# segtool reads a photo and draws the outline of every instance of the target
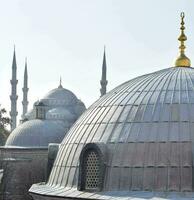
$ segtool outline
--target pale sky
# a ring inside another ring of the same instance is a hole
[[[25,57],[28,57],[29,97],[29,108],[32,107],[33,102],[45,95],[50,90],[58,87],[60,75],[62,78],[63,86],[73,92],[85,103],[87,107],[93,103],[99,97],[100,82],[103,51],[103,46],[106,45],[107,62],[108,90],[112,89],[118,85],[137,76],[173,66],[172,65],[173,61],[178,53],[178,48],[179,44],[177,38],[179,34],[180,20],[180,12],[184,11],[186,16],[185,20],[186,24],[186,34],[188,37],[186,53],[194,63],[194,0],[75,0],[0,0],[0,104],[9,111],[10,109],[10,87],[11,69],[13,53],[13,46],[16,45],[16,54],[18,71],[17,78],[19,82],[17,88],[19,97],[18,100],[18,121],[20,118],[22,110],[21,104],[22,98],[23,77]]]

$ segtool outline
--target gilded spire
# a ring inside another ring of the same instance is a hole
[[[185,15],[183,11],[180,16],[181,18],[181,28],[180,26],[181,33],[178,39],[180,41],[180,45],[179,47],[180,51],[180,55],[178,57],[175,61],[175,67],[190,67],[191,65],[190,59],[185,55],[185,49],[186,47],[184,43],[187,39],[187,38],[184,32],[185,28],[184,23],[185,25],[184,20]]]

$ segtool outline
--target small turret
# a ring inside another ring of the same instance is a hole
[[[42,119],[42,120],[46,118],[46,107],[44,103],[43,102],[39,102],[35,105],[36,111],[36,119]]]

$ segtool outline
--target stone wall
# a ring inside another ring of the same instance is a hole
[[[28,200],[32,198],[28,195],[28,191],[32,184],[41,182],[45,181],[46,177],[47,161],[48,153],[48,149],[42,148],[5,148],[0,148],[0,169],[4,169],[2,182],[0,186],[0,200]]]

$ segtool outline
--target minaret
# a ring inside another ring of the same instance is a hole
[[[103,62],[102,69],[102,75],[100,83],[101,85],[100,94],[101,92],[101,97],[106,94],[108,80],[107,82],[106,77],[106,72],[107,68],[106,63],[106,59],[105,46],[104,48]]]
[[[29,91],[28,84],[28,80],[27,65],[27,59],[26,57],[25,64],[24,79],[23,86],[22,91],[23,89],[23,102],[22,100],[23,110],[22,119],[26,118],[25,117],[26,112],[27,114],[28,108],[28,102],[29,104],[28,99],[28,89]]]
[[[17,75],[17,69],[16,58],[15,51],[15,47],[14,45],[14,50],[12,66],[12,80],[10,80],[11,86],[11,93],[10,97],[11,103],[11,109],[10,113],[11,119],[11,131],[12,131],[16,128],[17,124],[17,114],[18,116],[17,107],[17,98],[18,100],[17,91],[17,82],[18,84]]]

